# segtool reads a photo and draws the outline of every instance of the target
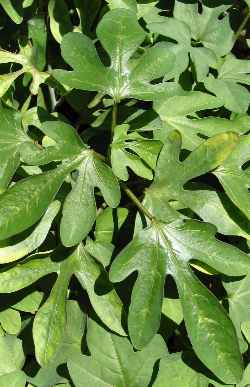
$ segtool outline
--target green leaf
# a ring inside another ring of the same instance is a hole
[[[197,3],[187,4],[177,0],[175,3],[174,13],[174,17],[188,25],[190,29],[192,38],[197,42],[201,42],[205,47],[213,51],[218,57],[223,56],[229,52],[233,45],[234,33],[230,25],[229,15],[226,12],[230,5],[222,5],[209,7],[202,3],[202,11],[201,13]]]
[[[50,20],[50,29],[53,36],[55,40],[59,43],[61,43],[63,35],[73,30],[73,26],[70,19],[69,11],[64,0],[49,0],[48,7],[48,12]]]
[[[15,292],[24,288],[30,285],[35,282],[42,277],[50,273],[54,272],[58,272],[59,268],[57,263],[53,262],[48,258],[37,259],[34,257],[30,261],[20,264],[18,264],[14,267],[1,273],[0,289],[0,293],[10,293]]]
[[[1,124],[0,133],[0,142],[1,146],[0,151],[0,160],[1,164],[0,177],[0,192],[3,192],[8,186],[14,174],[20,163],[20,153],[22,148],[24,144],[31,141],[30,139],[24,131],[21,126],[21,119],[20,114],[16,111],[5,106],[1,102],[0,107]]]
[[[163,340],[160,336],[156,336],[141,352],[135,352],[127,339],[111,334],[102,328],[92,320],[88,320],[87,343],[92,356],[75,356],[68,362],[68,366],[70,374],[76,387],[80,387],[84,384],[92,387],[111,386],[147,386],[150,380],[155,362],[166,353],[166,348]],[[105,352],[102,351],[105,347]]]
[[[0,50],[0,63],[16,63],[21,65],[22,69],[13,73],[1,75],[3,81],[3,85],[1,85],[0,92],[1,98],[7,92],[9,88],[16,78],[25,73],[29,73],[32,77],[32,81],[30,85],[30,92],[35,95],[37,95],[39,90],[40,84],[44,83],[49,76],[50,75],[46,72],[39,71],[35,66],[33,62],[33,55],[35,55],[30,46],[28,46],[17,54],[4,50]]]
[[[172,132],[166,140],[161,152],[156,169],[154,182],[146,192],[145,203],[152,203],[153,206],[160,205],[158,215],[163,221],[165,217],[161,217],[162,203],[169,202],[172,200],[177,200],[183,204],[183,208],[190,208],[201,217],[204,221],[212,223],[218,228],[219,232],[230,235],[234,234],[246,237],[249,237],[248,233],[242,229],[231,217],[224,206],[217,192],[210,187],[196,185],[194,184],[187,185],[188,181],[198,176],[213,170],[222,163],[238,146],[238,136],[230,132],[219,134],[205,141],[191,153],[184,161],[180,162],[181,136],[176,132]]]
[[[81,242],[87,235],[91,229],[96,219],[96,208],[94,192],[94,188],[98,187],[103,195],[104,199],[109,206],[114,208],[117,207],[120,201],[120,189],[117,181],[110,167],[109,167],[95,155],[94,151],[89,151],[79,168],[79,175],[70,193],[67,197],[63,207],[63,215],[60,227],[60,233],[62,241],[65,246],[73,246]]]
[[[0,3],[4,10],[12,20],[14,23],[19,24],[23,21],[22,11],[22,7],[20,5],[17,1],[7,0],[1,0]]]
[[[178,79],[181,73],[184,72],[188,65],[190,56],[195,68],[197,81],[202,83],[209,72],[209,68],[216,66],[217,57],[226,55],[231,50],[233,43],[233,32],[230,27],[228,15],[218,20],[218,18],[229,6],[223,6],[210,8],[202,4],[202,13],[198,8],[198,3],[189,4],[176,1],[174,9],[174,17],[158,16],[153,22],[148,24],[149,30],[153,32],[174,40],[178,44],[168,43],[169,50],[176,54],[175,65],[172,74],[168,79],[174,78]]]
[[[14,387],[25,387],[26,385],[26,376],[24,372],[22,371],[13,371],[13,372],[3,375],[0,376],[0,387],[7,387],[5,386]]]
[[[107,1],[110,8],[111,9],[119,8],[123,8],[128,9],[132,11],[137,12],[137,5],[136,0],[105,0]]]
[[[48,299],[39,310],[35,317],[33,325],[33,336],[35,347],[36,358],[40,365],[47,365],[53,357],[61,344],[65,332],[66,322],[66,301],[69,282],[74,269],[73,263],[75,258],[74,254],[60,264],[60,266],[57,279]]]
[[[152,169],[154,169],[159,151],[161,147],[161,143],[153,140],[147,139],[135,132],[127,134],[129,126],[124,124],[116,127],[114,131],[113,141],[111,147],[111,158],[112,168],[117,177],[122,180],[128,180],[129,176],[127,169],[129,167],[137,175],[150,180],[153,178]]]
[[[122,303],[116,292],[108,280],[106,272],[101,267],[88,253],[82,245],[79,245],[76,253],[78,254],[78,265],[75,274],[79,282],[88,294],[91,303],[97,315],[108,328],[121,335],[125,335],[124,331],[121,325],[122,313]],[[102,275],[102,284],[99,283],[99,288],[98,290],[96,282]]]
[[[73,161],[72,163],[66,164],[44,173],[26,178],[19,181],[3,193],[0,197],[0,225],[1,229],[0,234],[0,240],[2,240],[19,233],[25,230],[38,221],[54,198],[62,184],[68,173],[75,168],[79,161]]]
[[[110,57],[111,62],[110,67],[105,67],[100,60],[93,43],[87,36],[76,33],[69,33],[63,39],[61,47],[62,49],[62,55],[67,63],[73,68],[73,71],[58,70],[54,70],[53,74],[56,79],[64,85],[82,90],[97,91],[104,94],[108,94],[117,102],[129,96],[145,100],[152,100],[152,95],[158,92],[159,86],[150,84],[150,82],[164,76],[173,66],[174,56],[168,49],[163,46],[153,47],[149,49],[134,62],[131,58],[145,38],[145,33],[138,23],[136,14],[130,10],[124,9],[115,9],[105,14],[97,28],[97,35],[102,45]]]
[[[250,98],[248,90],[241,84],[250,85],[250,68],[249,61],[245,60],[241,60],[236,58],[232,55],[228,55],[222,62],[222,64],[217,68],[218,74],[217,78],[214,78],[211,74],[205,81],[205,87],[219,98],[221,99],[225,107],[231,111],[239,113],[243,113],[247,112],[250,102]]]
[[[35,314],[39,308],[40,305],[43,298],[43,294],[42,292],[34,291],[33,293],[29,294],[26,296],[21,300],[13,305],[12,308],[16,309],[16,310],[30,313]]]
[[[174,354],[166,356],[160,362],[160,366],[158,375],[153,387],[169,387],[173,386],[178,387],[208,387],[208,379],[203,375],[195,370],[185,363],[182,359],[181,354]]]
[[[117,230],[121,228],[121,227],[125,221],[128,215],[128,210],[125,208],[118,207],[115,211],[110,208],[107,208],[102,211],[98,216],[96,220],[95,235],[95,237],[96,241],[105,242],[112,242],[113,237],[115,232],[117,232]]]
[[[39,247],[45,240],[51,226],[52,222],[58,213],[60,208],[60,201],[53,201],[50,205],[45,213],[39,224],[29,236],[25,239],[18,243],[14,245],[4,247],[0,247],[0,264],[11,262],[18,260],[24,257]]]
[[[20,313],[10,308],[9,308],[0,312],[0,322],[3,329],[8,333],[12,335],[18,335],[21,329],[21,318]]]
[[[128,320],[128,327],[131,339],[136,348],[142,348],[147,344],[159,328],[165,277],[168,272],[175,278],[182,304],[184,319],[191,342],[195,351],[204,364],[220,378],[227,383],[240,381],[242,369],[237,339],[233,326],[226,313],[218,301],[198,280],[192,273],[188,265],[188,261],[197,260],[205,263],[219,271],[225,272],[229,275],[237,275],[246,274],[249,269],[249,257],[235,247],[215,239],[213,230],[210,226],[197,221],[184,221],[180,219],[167,224],[155,222],[152,226],[136,234],[132,242],[120,253],[111,266],[110,277],[112,281],[119,282],[136,270],[139,274],[133,289]],[[212,342],[209,337],[213,337]]]
[[[242,349],[246,350],[246,344],[242,334],[242,324],[250,320],[249,305],[250,283],[250,276],[248,275],[243,279],[235,279],[234,281],[226,280],[223,283],[228,295],[229,313],[232,320],[235,326],[239,341]]]
[[[0,356],[1,360],[0,369],[0,376],[19,370],[23,367],[25,361],[25,357],[23,351],[22,345],[22,341],[13,335],[6,335],[4,336],[0,336]]]
[[[182,321],[183,319],[183,314],[181,304],[179,299],[165,298],[163,299],[162,308],[162,313],[177,324],[179,325]]]
[[[32,143],[24,144],[23,148],[21,153],[22,161],[30,165],[40,165],[47,164],[53,161],[59,161],[71,158],[78,155],[85,149],[88,147],[84,144],[74,128],[70,125],[64,122],[55,120],[57,121],[46,121],[42,123],[39,129],[40,129],[46,137],[52,140],[52,144],[42,149],[36,145]]]
[[[236,147],[229,156],[224,162],[214,173],[217,177],[223,186],[227,194],[234,204],[245,214],[248,219],[250,219],[250,203],[249,201],[250,197],[249,193],[250,181],[249,169],[243,170],[242,168],[245,163],[250,160],[250,135],[246,135],[241,137]]]
[[[213,109],[221,106],[222,102],[212,95],[197,91],[184,91],[177,83],[169,83],[168,89],[155,97],[154,105],[154,109],[160,117],[164,124],[163,130],[166,134],[173,130],[177,130],[181,132],[183,139],[183,146],[185,149],[192,150],[202,142],[201,134],[209,137],[214,134],[221,133],[227,129],[230,124],[228,124],[229,121],[224,119],[208,118],[197,119],[196,112],[207,109]],[[232,124],[232,130],[235,130]]]
[[[41,367],[35,376],[36,377],[29,377],[29,381],[36,386],[42,387],[46,387],[51,386],[58,383],[62,383],[67,380],[60,376],[58,372],[57,372],[60,365],[64,363],[74,355],[81,353],[81,345],[86,323],[86,317],[81,310],[77,302],[69,299],[66,303],[66,313],[67,317],[66,328],[62,342],[58,350],[48,365]]]

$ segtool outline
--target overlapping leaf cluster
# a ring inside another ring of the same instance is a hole
[[[0,386],[14,385],[18,387],[91,386],[216,387],[226,385],[244,387],[250,384],[249,352],[250,334],[249,293],[250,255],[250,183],[249,162],[250,158],[249,79],[248,41],[249,2],[211,1],[78,0],[20,1],[0,0],[0,118],[0,375]]]

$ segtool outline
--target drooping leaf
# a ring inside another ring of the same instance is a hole
[[[74,357],[68,362],[68,366],[70,374],[76,387],[80,387],[85,384],[91,387],[111,386],[147,386],[150,380],[155,362],[166,353],[165,345],[163,340],[160,336],[156,336],[142,351],[135,353],[127,338],[122,338],[106,331],[93,321],[89,319],[88,326],[87,341],[91,356],[84,356],[80,355]],[[105,352],[102,351],[105,347]]]

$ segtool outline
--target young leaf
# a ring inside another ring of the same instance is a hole
[[[71,191],[67,197],[63,207],[63,215],[60,227],[60,233],[63,244],[68,247],[73,246],[81,242],[87,235],[91,229],[96,219],[96,207],[94,193],[94,188],[98,187],[103,195],[106,202],[109,206],[114,208],[117,207],[120,201],[120,189],[117,181],[111,169],[95,155],[95,153],[89,150],[86,156],[79,168],[79,176]]]
[[[0,247],[0,264],[11,262],[13,262],[27,255],[39,247],[44,241],[48,233],[51,226],[52,222],[58,213],[60,208],[60,201],[53,201],[50,205],[45,213],[39,224],[29,236],[25,239],[18,243],[14,245],[4,247]]]
[[[153,178],[152,169],[154,169],[159,151],[161,147],[161,143],[157,141],[147,139],[136,133],[127,133],[129,126],[124,124],[116,127],[114,133],[113,142],[111,146],[111,158],[112,168],[117,177],[126,181],[129,177],[127,167],[131,168],[131,170],[139,176],[143,177],[150,180]]]
[[[163,340],[160,336],[156,336],[141,352],[134,352],[132,347],[127,338],[122,338],[106,331],[93,321],[89,319],[88,322],[87,343],[92,356],[85,356],[79,355],[74,357],[68,361],[68,366],[70,374],[76,387],[80,387],[85,384],[91,387],[98,386],[125,386],[129,387],[136,386],[147,386],[150,380],[155,362],[166,354],[166,348]],[[102,351],[105,347],[105,353]]]
[[[40,84],[44,83],[49,76],[50,75],[46,72],[39,71],[34,65],[32,61],[32,50],[29,46],[26,51],[24,50],[18,54],[13,53],[8,51],[0,50],[0,63],[17,63],[21,65],[22,69],[17,71],[12,74],[6,74],[2,75],[4,83],[0,89],[0,94],[1,98],[7,91],[16,78],[25,73],[31,74],[32,78],[32,81],[30,85],[30,92],[35,95],[37,95],[39,90]]]

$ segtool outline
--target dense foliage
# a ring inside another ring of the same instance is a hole
[[[250,119],[248,115],[250,75],[248,24],[250,16],[250,1],[210,0],[159,0],[0,0],[0,301],[0,387],[71,387],[216,387],[226,385],[244,387],[250,386],[250,242]]]

